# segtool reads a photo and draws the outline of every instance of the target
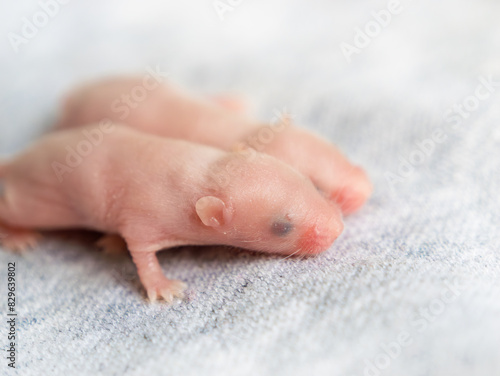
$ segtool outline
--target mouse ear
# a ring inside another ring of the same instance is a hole
[[[216,197],[212,196],[204,196],[197,201],[195,206],[197,215],[203,223],[204,225],[212,227],[217,227],[221,226],[230,222],[232,217],[232,211],[227,206],[224,201]]]

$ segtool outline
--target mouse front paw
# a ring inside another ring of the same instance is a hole
[[[144,287],[151,302],[155,302],[159,297],[169,303],[173,301],[174,297],[183,298],[184,296],[183,291],[186,289],[187,285],[180,281],[166,278],[161,269],[155,252],[145,252],[131,251],[132,258],[137,268],[140,280]]]

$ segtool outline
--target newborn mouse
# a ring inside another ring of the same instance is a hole
[[[372,186],[363,169],[350,163],[334,145],[304,129],[293,126],[289,121],[284,120],[279,124],[263,124],[250,120],[235,112],[236,101],[220,98],[214,101],[203,98],[197,98],[171,86],[159,83],[150,76],[114,78],[86,85],[74,91],[67,96],[57,128],[69,128],[88,124],[106,118],[123,123],[146,132],[167,137],[183,139],[229,150],[237,143],[243,143],[261,152],[274,156],[297,169],[312,180],[317,187],[330,199],[335,201],[341,208],[344,214],[352,213],[361,207],[371,194]]]
[[[14,248],[32,242],[36,231],[76,228],[83,228],[123,236],[149,299],[153,301],[160,297],[170,302],[174,296],[181,297],[185,286],[183,282],[168,279],[164,276],[155,253],[162,249],[184,245],[209,245],[222,244],[265,252],[287,255],[295,253],[305,255],[318,253],[327,249],[343,230],[341,213],[336,205],[327,201],[307,178],[286,164],[270,156],[245,150],[230,152],[181,140],[170,139],[144,133],[125,126],[103,122],[85,127],[56,132],[46,135],[21,154],[0,164],[0,219],[5,233],[1,242]]]

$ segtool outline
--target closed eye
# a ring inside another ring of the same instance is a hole
[[[326,197],[326,195],[325,191],[323,191],[320,187],[319,188],[316,184],[315,187],[318,192],[319,193],[323,196]]]
[[[271,227],[271,231],[273,234],[281,237],[286,236],[292,231],[294,226],[290,222],[282,221],[274,221]]]

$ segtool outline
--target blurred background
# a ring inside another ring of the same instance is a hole
[[[327,129],[337,126],[337,119],[354,108],[359,112],[382,104],[385,108],[375,114],[380,117],[387,116],[386,122],[394,122],[387,113],[394,107],[428,108],[446,107],[469,95],[475,87],[479,75],[500,75],[499,51],[500,33],[496,21],[500,8],[497,2],[484,0],[471,4],[465,1],[396,1],[399,14],[392,14],[387,26],[373,27],[373,12],[388,11],[388,1],[239,1],[90,1],[66,1],[67,5],[59,2],[29,1],[5,4],[1,17],[2,37],[0,43],[2,78],[2,129],[15,122],[18,143],[50,112],[55,112],[61,96],[80,81],[125,73],[142,73],[149,67],[159,66],[173,81],[197,91],[240,92],[256,103],[262,117],[270,117],[270,107],[289,107],[299,119],[307,123],[321,104],[333,119],[320,124]],[[368,45],[346,57],[341,46],[345,42],[355,48],[356,29],[364,30],[368,27],[375,36],[369,38]],[[9,148],[3,140],[2,149]]]
[[[363,210],[346,219],[346,231],[330,251],[313,260],[279,262],[248,255],[193,253],[188,249],[161,258],[168,275],[185,280],[199,294],[172,309],[144,304],[137,291],[108,271],[115,266],[72,245],[50,240],[26,259],[16,258],[20,266],[20,310],[25,313],[20,329],[19,375],[60,374],[201,374],[428,375],[499,375],[500,299],[498,241],[500,170],[500,3],[492,0],[349,1],[305,0],[80,1],[32,0],[20,2],[3,1],[0,17],[0,156],[13,155],[45,132],[55,121],[62,96],[80,82],[121,74],[144,74],[149,68],[169,74],[169,80],[198,93],[236,93],[248,99],[256,117],[269,122],[277,111],[287,109],[296,123],[316,131],[340,147],[349,158],[366,169],[375,184],[375,194]],[[462,287],[456,299],[426,321],[425,331],[416,322],[458,279]],[[391,353],[387,346],[409,330],[412,344]],[[432,151],[418,146],[427,139],[434,140]],[[15,257],[1,252],[2,263]],[[432,138],[440,130],[440,143]],[[133,273],[130,263],[123,268]]]

